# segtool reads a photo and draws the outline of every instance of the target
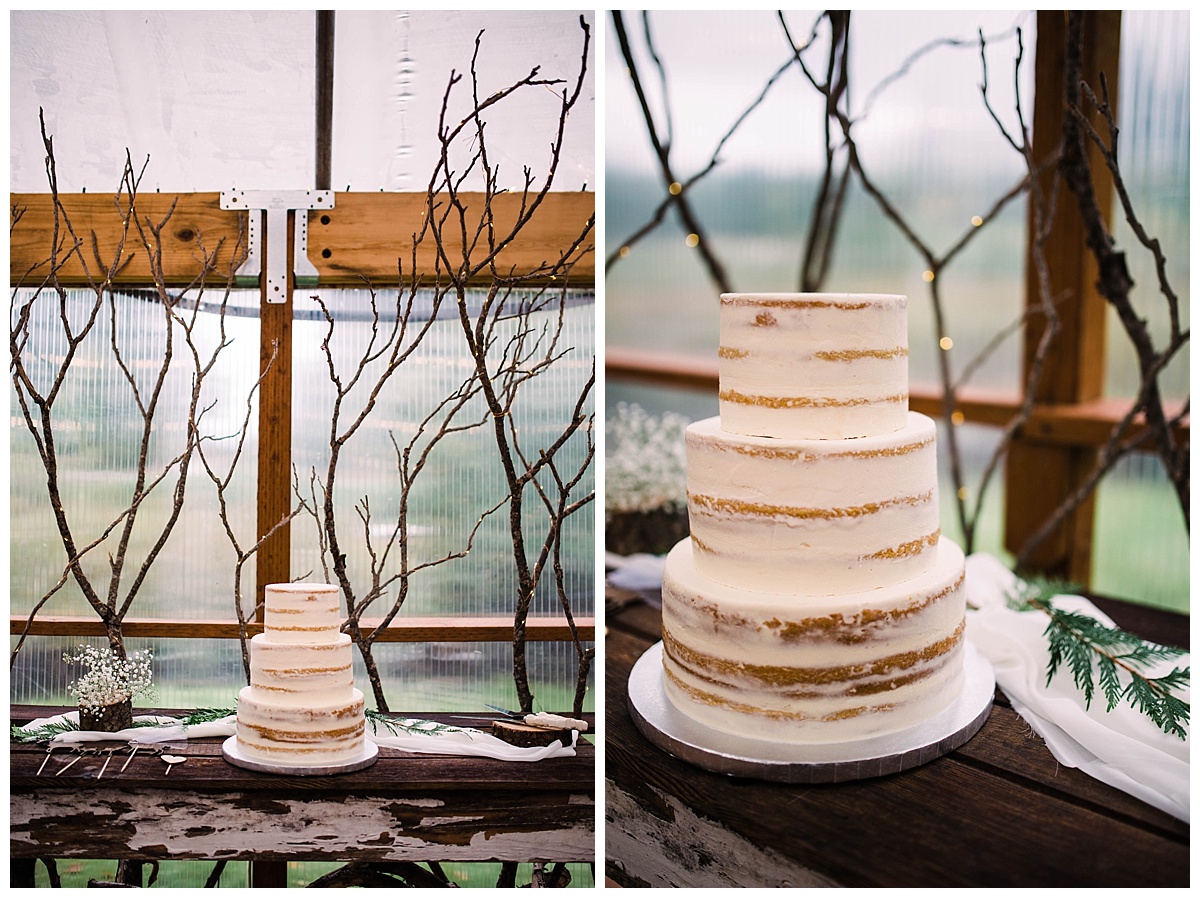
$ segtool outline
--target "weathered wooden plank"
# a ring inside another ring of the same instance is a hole
[[[511,618],[498,616],[475,617],[402,617],[395,619],[379,638],[379,642],[508,642],[512,641],[513,623]],[[123,632],[128,636],[142,638],[238,638],[239,630],[236,621],[129,618],[123,622]],[[97,617],[38,615],[30,626],[29,634],[40,636],[105,636],[104,626]],[[571,641],[571,630],[564,619],[555,617],[533,617],[528,620],[526,634],[528,640],[534,642]],[[595,641],[595,618],[589,616],[574,618],[582,641]],[[26,617],[14,614],[10,619],[10,634],[17,635],[25,631]],[[381,618],[363,619],[363,632],[373,633]],[[249,622],[246,634],[254,635],[263,631],[262,622]]]
[[[575,756],[527,763],[409,753],[383,747],[375,764],[361,771],[324,777],[293,777],[260,773],[228,764],[221,755],[221,738],[211,738],[168,744],[168,751],[188,757],[166,777],[163,762],[144,753],[134,757],[126,769],[115,763],[97,780],[102,758],[84,758],[58,777],[66,756],[55,753],[40,776],[38,771],[46,757],[44,746],[13,742],[10,752],[10,854],[15,857],[150,859],[173,858],[370,861],[431,860],[593,861],[595,854],[595,745],[580,739]],[[14,707],[14,723],[62,709]],[[410,716],[462,723],[454,715],[417,713]]]
[[[1188,833],[1188,825],[1155,808],[1080,771],[1060,764],[1047,749],[1043,740],[1011,707],[996,705],[989,719],[987,737],[970,741],[956,752],[956,758],[1009,778],[1018,778],[1044,794],[1053,795],[1082,806],[1089,806],[1106,815],[1118,815],[1147,827],[1185,839]]]
[[[962,748],[927,765],[896,775],[852,783],[792,786],[717,776],[674,759],[645,742],[628,715],[626,685],[630,666],[652,642],[647,622],[638,618],[629,628],[609,620],[606,631],[606,773],[609,802],[614,788],[641,810],[629,837],[657,841],[618,856],[608,849],[608,875],[628,886],[677,875],[700,857],[706,858],[697,875],[707,875],[712,886],[722,885],[719,870],[742,862],[747,843],[770,858],[785,858],[799,869],[784,869],[782,875],[812,875],[847,886],[1052,885],[1185,885],[1189,877],[1188,826],[1076,771],[1061,769],[1035,734],[1008,708],[997,707],[980,733]],[[672,836],[683,807],[684,835]],[[768,876],[781,871],[768,863],[763,869]]]
[[[745,839],[762,849],[788,858],[804,869],[845,886],[1096,885],[1182,885],[1187,883],[1189,863],[1186,837],[1169,838],[1111,814],[1079,805],[992,772],[944,758],[904,774],[856,783],[804,787],[754,783],[718,776],[662,758],[629,726],[617,726],[610,717],[607,732],[606,772],[617,788],[646,806],[654,793],[670,795],[692,809],[692,814],[718,822],[731,835],[710,844],[713,872],[732,862],[717,850]],[[1028,849],[1031,833],[1054,833],[1035,852]],[[645,880],[647,876],[626,864],[626,872]]]
[[[413,236],[419,229],[427,204],[425,194],[371,193],[336,193],[334,209],[308,211],[308,258],[317,269],[321,285],[361,285],[363,276],[380,285],[396,284],[401,265],[406,278],[412,273]],[[161,250],[163,276],[169,285],[189,284],[201,271],[203,251],[216,252],[215,269],[222,277],[228,274],[239,232],[248,220],[246,212],[221,210],[219,193],[138,195],[138,217],[160,223],[167,218]],[[60,279],[65,287],[103,281],[102,267],[94,260],[93,237],[104,267],[119,258],[124,264],[113,283],[131,286],[152,284],[150,256],[134,229],[126,239],[123,253],[116,252],[126,228],[112,194],[72,194],[59,197],[84,250],[84,262],[73,258],[61,269]],[[528,275],[557,260],[575,244],[595,210],[595,193],[550,193],[517,239],[503,250],[498,262],[503,274]],[[11,204],[24,212],[10,235],[10,278],[13,284],[37,285],[48,272],[55,224],[54,209],[50,194],[11,194]],[[594,231],[571,256],[570,284],[584,289],[595,285]],[[435,277],[439,266],[432,238],[426,238],[417,249],[416,272],[427,281]],[[522,200],[513,193],[496,197],[492,205],[501,228],[515,220]],[[456,227],[444,236],[449,258],[461,261],[462,243]],[[482,194],[463,194],[468,214],[478,217],[483,207]]]
[[[10,803],[10,845],[13,856],[258,860],[262,859],[364,861],[591,861],[594,857],[594,807],[587,795],[576,796],[574,801],[548,803],[526,792],[358,795],[286,791],[262,793],[183,791],[142,786],[120,789],[91,784],[79,791],[43,790],[13,794]]]
[[[700,816],[669,794],[658,793],[659,811],[654,813],[611,782],[606,789],[605,813],[606,875],[624,887],[712,888],[717,887],[809,888],[837,886],[835,882],[808,869],[778,852],[765,850],[713,820]]]

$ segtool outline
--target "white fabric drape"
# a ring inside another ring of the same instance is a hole
[[[573,757],[578,734],[573,732],[570,746],[556,740],[548,746],[520,747],[509,744],[485,732],[472,729],[431,725],[427,732],[394,733],[386,728],[381,732],[368,720],[367,737],[380,746],[411,752],[455,756],[486,757],[503,761],[531,762],[557,757]],[[124,741],[150,744],[208,737],[231,736],[236,732],[236,714],[222,719],[185,727],[177,719],[166,717],[137,717],[138,721],[148,724],[112,733],[85,731],[69,731],[58,734],[51,741],[52,745],[64,746],[101,741]],[[77,722],[78,714],[73,711],[65,714],[33,721],[23,729],[30,730],[66,721]],[[422,721],[409,719],[398,721],[410,730],[421,728]]]
[[[977,553],[967,559],[967,600],[974,608],[967,616],[967,635],[992,663],[997,681],[1016,710],[1044,740],[1055,758],[1185,821],[1190,818],[1190,741],[1162,732],[1149,719],[1126,703],[1109,710],[1099,690],[1088,709],[1068,670],[1063,669],[1048,684],[1046,680],[1047,647],[1045,614],[1010,610],[1006,599],[1018,580],[996,557]],[[1110,627],[1114,623],[1087,600],[1076,596],[1057,596],[1052,599],[1057,608],[1084,613]],[[1190,667],[1190,654],[1171,660],[1164,670],[1150,673],[1159,677],[1173,666]],[[1190,702],[1190,690],[1180,697]]]

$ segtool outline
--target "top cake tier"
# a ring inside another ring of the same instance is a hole
[[[740,435],[795,439],[840,439],[882,435],[902,429],[907,422],[908,390],[907,298],[899,295],[865,294],[723,294],[721,298],[719,363],[721,428]]]
[[[330,643],[337,640],[340,626],[339,589],[336,585],[312,583],[269,584],[265,588],[265,605],[264,626],[266,638],[275,643]]]

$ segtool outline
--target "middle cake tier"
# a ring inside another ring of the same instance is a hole
[[[306,705],[338,700],[349,696],[353,688],[352,653],[351,637],[346,634],[334,633],[329,643],[298,644],[274,641],[273,634],[258,634],[251,639],[250,684],[277,704]]]
[[[893,433],[856,439],[814,440],[760,438],[724,432],[717,417],[693,423],[686,432],[689,523],[697,571],[719,584],[803,595],[830,595],[888,586],[922,574],[933,564],[940,535],[939,523],[935,424],[929,417],[909,411],[904,428]]]

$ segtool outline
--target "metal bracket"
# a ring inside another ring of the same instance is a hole
[[[221,209],[265,212],[267,249],[266,296],[269,303],[287,302],[287,212],[334,208],[334,195],[332,190],[303,190],[277,191],[232,189],[221,193],[220,203]],[[316,283],[318,272],[307,256],[307,215],[296,215],[294,236],[295,282],[300,283]],[[250,214],[249,221],[247,259],[239,269],[237,279],[240,283],[257,282],[262,270],[259,231],[261,216]]]

